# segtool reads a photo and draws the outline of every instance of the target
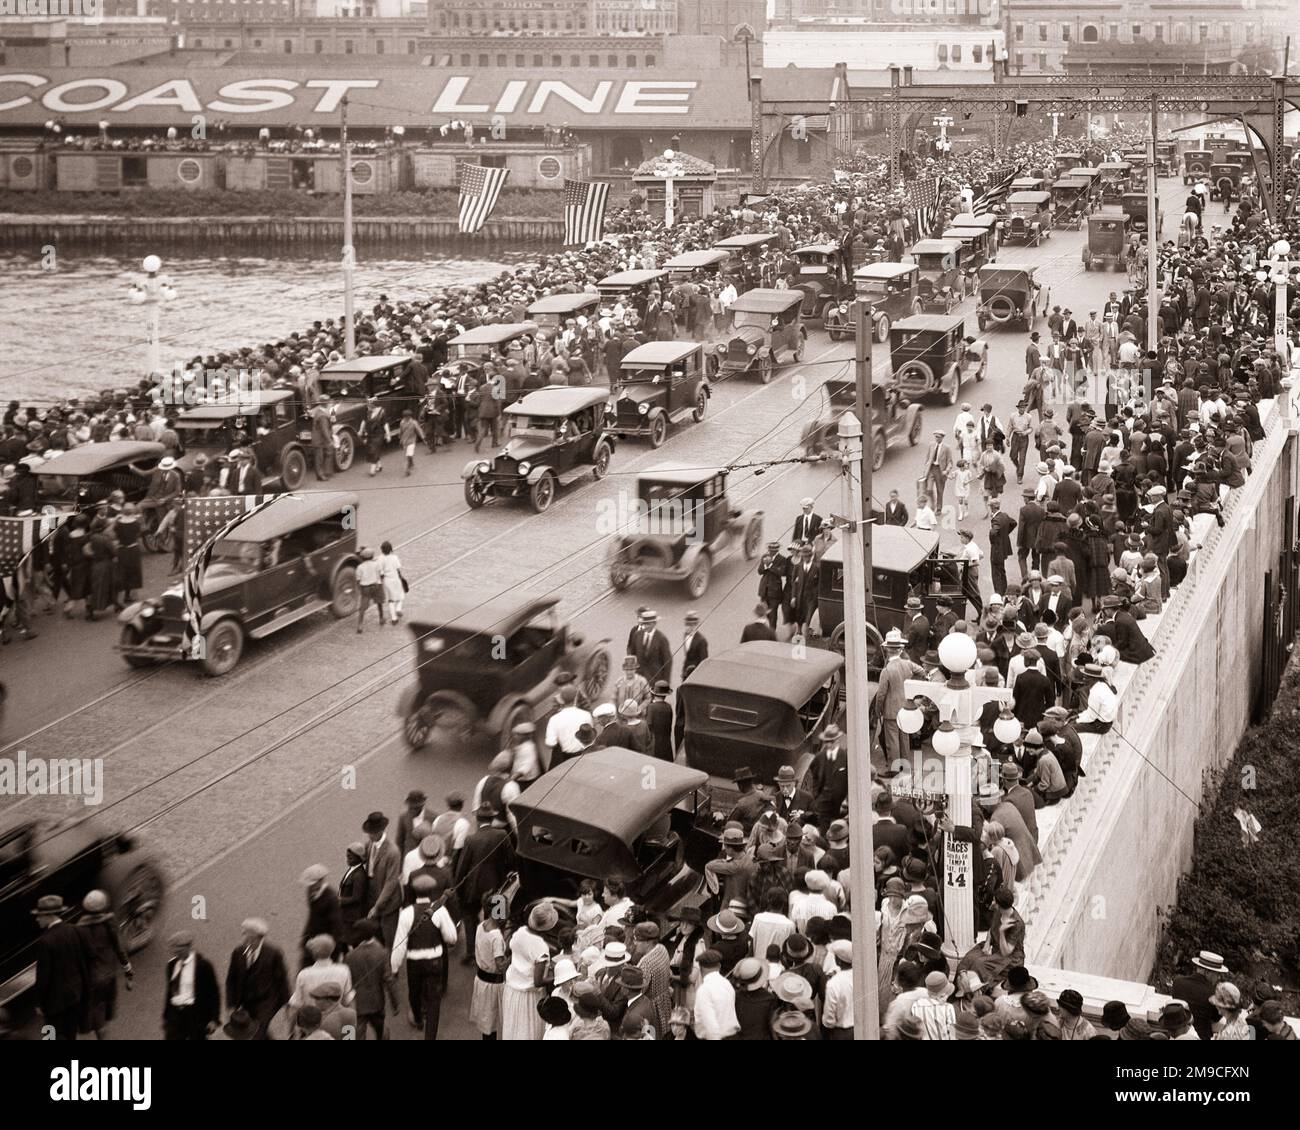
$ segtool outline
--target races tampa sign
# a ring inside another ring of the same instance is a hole
[[[112,74],[84,70],[0,72],[0,124],[39,122],[54,116],[90,115],[128,125],[179,124],[195,115],[230,116],[261,124],[329,124],[336,120],[346,94],[350,121],[360,125],[436,125],[453,118],[502,118],[515,124],[639,125],[655,118],[689,116],[703,84],[696,78],[634,79],[596,76],[571,81],[547,77],[468,76],[417,68],[385,72],[379,77],[330,77],[305,70],[271,73],[222,68],[191,69],[182,74],[162,68],[118,69]]]

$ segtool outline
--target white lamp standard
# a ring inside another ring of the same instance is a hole
[[[1052,136],[1054,140],[1059,137],[1059,121],[1062,116],[1061,112],[1051,112],[1049,115],[1052,121]]]
[[[940,130],[940,135],[936,144],[936,149],[946,156],[952,147],[947,135],[947,128],[954,123],[954,118],[947,114],[939,114],[932,119],[933,123]]]
[[[673,149],[669,148],[662,153],[662,162],[654,169],[654,175],[663,179],[665,188],[664,207],[664,227],[673,227],[675,215],[674,190],[674,179],[684,175],[685,170]]]
[[[1277,240],[1270,249],[1270,259],[1264,263],[1270,268],[1270,278],[1274,285],[1275,304],[1274,319],[1274,345],[1280,356],[1289,361],[1289,342],[1287,330],[1288,291],[1289,273],[1292,266],[1289,261],[1290,246],[1287,240]]]
[[[173,301],[177,296],[177,292],[167,277],[160,275],[162,264],[160,257],[151,254],[145,257],[142,263],[144,278],[133,283],[128,292],[128,298],[134,305],[147,305],[149,318],[148,343],[148,371],[150,378],[161,373],[161,309],[164,304]]]

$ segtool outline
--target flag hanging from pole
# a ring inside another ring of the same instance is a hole
[[[602,182],[590,182],[566,179],[564,186],[564,212],[565,232],[564,241],[565,245],[584,244],[602,239],[603,234],[603,222],[610,184]]]
[[[469,164],[461,164],[459,174],[459,229],[462,234],[474,234],[482,229],[493,210],[508,175],[509,169],[487,167]]]
[[[215,546],[253,515],[265,509],[278,499],[292,496],[268,494],[190,498],[185,500],[184,523],[184,547],[188,563],[183,582],[183,597],[187,616],[182,648],[184,654],[196,653],[196,645],[201,638],[200,627],[203,615],[201,601],[203,583]]]
[[[72,516],[71,512],[47,514],[35,514],[12,517],[0,517],[0,578],[12,579],[13,592],[22,592],[25,568],[35,549],[56,531],[61,524]]]
[[[938,221],[939,213],[939,191],[941,179],[938,175],[919,178],[908,191],[909,203],[912,209],[917,239],[927,238]]]
[[[994,171],[987,185],[974,200],[972,206],[972,213],[978,215],[986,213],[993,207],[1006,199],[1010,186],[1019,174],[1019,168],[1005,168]]]

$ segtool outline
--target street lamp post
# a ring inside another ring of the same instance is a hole
[[[1292,265],[1289,261],[1290,246],[1287,240],[1277,240],[1270,249],[1270,259],[1263,264],[1270,268],[1270,278],[1274,285],[1274,345],[1280,357],[1289,363],[1290,359],[1289,339],[1287,329],[1288,293],[1289,273]]]
[[[1059,135],[1059,121],[1062,116],[1061,112],[1053,111],[1050,115],[1052,122],[1052,135],[1053,139],[1057,139]]]
[[[947,114],[941,114],[933,117],[933,124],[939,129],[940,133],[936,146],[939,152],[945,155],[951,150],[951,144],[947,135],[947,130],[954,122],[954,118]]]
[[[655,168],[654,175],[663,179],[665,187],[664,208],[664,227],[672,228],[675,218],[674,179],[684,175],[685,170],[673,149],[669,148],[665,150],[662,156],[662,163]]]
[[[148,374],[151,378],[161,373],[161,306],[177,298],[177,292],[167,277],[160,274],[162,263],[160,257],[150,254],[141,262],[145,277],[132,284],[128,292],[128,298],[133,304],[147,306],[149,319],[148,340]]]

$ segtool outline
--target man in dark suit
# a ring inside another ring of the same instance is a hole
[[[1026,581],[1030,571],[1031,560],[1033,569],[1041,569],[1041,553],[1036,549],[1040,527],[1047,511],[1035,500],[1035,488],[1027,488],[1022,491],[1024,501],[1019,512],[1016,541],[1017,554],[1020,570],[1020,577],[1022,584]]]
[[[1006,590],[1006,560],[1012,553],[1011,533],[1016,527],[1017,523],[1010,515],[1000,509],[1000,498],[994,497],[989,499],[989,557],[992,584],[995,592],[1003,594]]]
[[[52,1027],[56,1040],[76,1040],[82,1008],[91,988],[87,956],[82,934],[62,917],[68,910],[59,895],[40,896],[32,913],[41,932],[34,946],[36,967],[35,1001],[44,1017],[43,1027]]]
[[[308,939],[321,935],[327,935],[335,940],[337,955],[345,941],[339,896],[328,881],[328,870],[323,864],[313,864],[306,869],[300,879],[306,889],[308,913],[301,937],[302,957],[302,967],[311,964],[313,960],[305,949]]]
[[[257,469],[254,453],[250,448],[244,447],[231,452],[231,458],[235,461],[222,471],[219,480],[221,486],[235,495],[257,494],[262,492],[263,481]]]
[[[697,612],[691,611],[686,614],[684,621],[682,681],[686,679],[697,666],[707,658],[709,652],[707,639],[699,631],[700,617]]]
[[[367,858],[368,896],[371,904],[366,916],[377,923],[385,946],[391,949],[401,906],[400,876],[402,859],[398,847],[385,835],[390,822],[382,812],[371,812],[363,824],[362,831],[368,837]]]
[[[929,646],[931,626],[929,619],[924,615],[922,603],[918,596],[907,597],[904,611],[906,638],[906,648],[909,658],[915,663],[921,663]]]
[[[637,672],[653,686],[658,680],[670,680],[672,668],[672,649],[666,637],[657,627],[658,620],[657,613],[648,609],[642,609],[637,626],[632,629],[628,639],[627,654],[635,657],[637,661]]]
[[[1079,327],[1077,321],[1073,318],[1072,311],[1068,308],[1064,310],[1060,331],[1062,340],[1068,343],[1076,339],[1079,333]]]
[[[495,808],[487,803],[480,805],[476,813],[477,829],[468,836],[457,860],[453,875],[457,903],[462,913],[466,944],[466,961],[473,960],[475,933],[484,896],[496,892],[504,883],[507,876],[515,867],[515,851],[508,832],[494,823]]]
[[[1014,701],[1013,712],[1025,730],[1036,726],[1046,712],[1055,702],[1055,689],[1051,680],[1036,666],[1030,665],[1016,679],[1014,689]],[[1039,658],[1037,649],[1031,647],[1024,652],[1024,659],[1027,664],[1036,664]]]
[[[770,805],[780,817],[789,823],[801,821],[805,813],[811,809],[813,801],[812,795],[808,789],[800,786],[794,768],[788,765],[784,765],[779,768],[775,781],[777,792]]]
[[[740,639],[741,643],[757,640],[765,640],[774,641],[776,637],[774,629],[769,620],[769,614],[775,620],[775,610],[770,611],[767,604],[761,603],[756,606],[754,613],[754,619],[743,627]]]
[[[823,523],[823,517],[813,512],[814,499],[806,496],[801,502],[801,513],[794,522],[793,541],[798,542],[812,542],[819,536]]]
[[[1192,1015],[1194,1027],[1200,1040],[1211,1040],[1213,1035],[1212,1026],[1219,1017],[1218,1011],[1210,1002],[1218,982],[1226,978],[1230,972],[1220,955],[1207,951],[1201,951],[1192,961],[1196,971],[1173,978],[1170,994],[1174,999],[1185,1001]]]
[[[290,998],[289,978],[283,955],[279,949],[265,940],[269,928],[262,919],[246,919],[241,926],[243,941],[232,951],[227,972],[225,993],[228,1007],[232,1013],[242,1007],[256,1023],[255,1039],[268,1040],[267,1028],[271,1020]]]
[[[785,606],[787,585],[792,566],[790,559],[780,552],[780,542],[770,541],[758,567],[759,582],[758,595],[766,607],[765,617],[770,627],[775,631],[778,611]]]
[[[841,806],[847,797],[848,781],[848,754],[840,728],[833,723],[825,728],[821,735],[821,748],[810,763],[805,780],[813,799],[812,812],[819,828],[824,832],[839,815]]]
[[[345,963],[351,972],[355,995],[353,1006],[357,1014],[357,1039],[365,1039],[367,1028],[374,1029],[376,1039],[383,1039],[386,1014],[398,1012],[395,979],[391,969],[389,954],[378,939],[374,923],[364,919],[357,927],[354,946],[346,956]]]
[[[1155,504],[1148,520],[1146,535],[1149,548],[1156,556],[1162,580],[1162,598],[1167,599],[1170,594],[1170,587],[1166,559],[1176,546],[1177,542],[1171,510],[1166,499],[1167,491],[1165,487],[1158,485],[1151,488],[1147,493],[1148,500]]]
[[[889,498],[884,507],[884,524],[900,526],[906,526],[909,520],[909,513],[907,507],[901,502],[898,490],[890,490]]]
[[[798,561],[794,565],[789,581],[787,615],[798,634],[805,635],[809,624],[817,609],[817,600],[819,584],[819,565],[814,559],[813,547],[807,543],[800,546]]]
[[[206,1040],[220,1022],[221,1000],[217,977],[212,963],[193,949],[193,933],[180,930],[169,939],[171,954],[166,966],[164,1002],[162,1021],[165,1040],[174,1041]]]
[[[1145,635],[1131,614],[1121,608],[1119,597],[1108,595],[1101,598],[1101,619],[1095,630],[1100,634],[1105,634],[1116,648],[1122,661],[1127,663],[1138,664],[1148,661],[1155,653]]]
[[[368,877],[365,866],[367,854],[366,845],[360,841],[348,846],[345,855],[345,870],[339,882],[338,891],[340,911],[343,927],[343,941],[349,945],[353,944],[352,932],[354,925],[364,918],[371,904],[368,895]]]
[[[671,688],[666,681],[661,680],[652,688],[652,697],[646,712],[646,724],[651,736],[651,754],[659,760],[674,761],[673,731],[674,715],[673,706],[666,700]]]

